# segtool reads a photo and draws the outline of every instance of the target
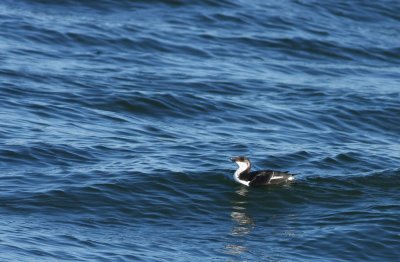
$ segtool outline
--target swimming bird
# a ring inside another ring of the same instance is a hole
[[[286,172],[279,171],[267,170],[256,171],[250,172],[251,166],[251,162],[247,157],[243,156],[238,156],[236,157],[230,157],[231,161],[236,163],[238,165],[238,169],[235,171],[234,176],[235,181],[247,186],[256,186],[275,185],[279,185],[288,183],[294,180],[293,174]]]

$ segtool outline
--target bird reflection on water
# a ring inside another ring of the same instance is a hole
[[[248,250],[245,244],[245,236],[251,233],[252,229],[254,228],[255,224],[252,218],[246,211],[247,198],[248,188],[242,187],[234,193],[237,193],[238,199],[233,201],[232,206],[232,211],[230,215],[233,222],[233,227],[230,234],[231,236],[235,237],[235,243],[233,243],[226,245],[226,253],[234,255],[239,255],[246,252]]]
[[[251,188],[245,187],[241,187],[236,191],[232,200],[232,209],[230,216],[232,227],[229,233],[229,237],[230,241],[225,245],[225,253],[233,256],[233,260],[243,261],[251,258],[256,255],[258,259],[270,261],[280,261],[285,255],[286,251],[292,251],[291,243],[302,236],[298,228],[294,227],[298,220],[296,213],[292,208],[283,208],[278,204],[279,200],[286,201],[280,193],[286,193],[290,187],[289,185],[284,187],[250,192]],[[289,245],[276,246],[277,241],[284,243]],[[260,198],[266,201],[259,205]],[[260,241],[251,241],[255,237]],[[279,223],[284,220],[286,223]]]

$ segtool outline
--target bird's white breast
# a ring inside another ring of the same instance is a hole
[[[247,164],[243,162],[237,162],[238,166],[239,166],[237,170],[235,171],[234,176],[235,181],[236,181],[244,185],[249,186],[250,181],[246,181],[239,179],[239,175],[248,168],[248,164]]]

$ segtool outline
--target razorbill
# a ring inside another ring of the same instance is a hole
[[[235,157],[230,157],[231,161],[236,163],[238,165],[238,169],[235,171],[234,176],[235,181],[247,186],[254,186],[275,185],[279,185],[288,183],[294,180],[293,174],[287,172],[268,170],[263,170],[250,172],[251,166],[251,162],[247,157],[243,156],[239,156]]]

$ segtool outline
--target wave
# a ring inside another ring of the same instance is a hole
[[[26,164],[36,166],[69,166],[78,163],[95,163],[97,158],[88,150],[84,148],[80,148],[65,144],[60,144],[56,145],[47,143],[40,142],[38,143],[33,143],[29,145],[18,145],[8,146],[0,150],[0,160],[7,162],[12,162],[15,164]]]
[[[90,0],[79,1],[75,0],[67,0],[59,1],[55,4],[53,1],[45,0],[26,0],[31,4],[53,5],[66,6],[73,5],[91,7],[96,8],[104,8],[109,7],[110,9],[115,8],[121,8],[134,7],[140,5],[152,5],[161,4],[170,6],[175,7],[195,5],[205,6],[220,7],[233,7],[238,5],[237,1],[227,0],[223,0],[219,1],[215,0],[208,0],[204,1],[194,0],[187,1],[181,0],[152,0],[148,1],[144,0],[138,0],[134,1],[130,0],[122,0],[117,3],[113,1],[107,0],[96,1]]]
[[[106,216],[118,215],[123,217],[132,216],[143,221],[150,221],[161,218],[188,217],[192,219],[207,217],[212,220],[221,211],[232,209],[231,200],[237,197],[235,191],[241,187],[232,180],[230,176],[231,170],[218,170],[211,172],[196,173],[192,172],[171,172],[167,170],[158,170],[153,173],[142,173],[135,171],[123,173],[117,175],[99,171],[82,176],[77,174],[55,180],[42,186],[37,185],[29,190],[29,186],[26,186],[27,191],[14,194],[2,194],[2,207],[27,212],[58,212],[87,213],[96,212]],[[293,185],[282,187],[270,187],[246,189],[248,208],[253,208],[261,204],[266,208],[277,207],[288,207],[294,204],[299,205],[345,206],[361,200],[366,196],[380,198],[386,198],[393,194],[400,185],[400,170],[388,170],[381,172],[355,176],[350,174],[346,176],[300,176]],[[393,202],[389,201],[381,204],[377,202],[370,203],[376,209],[384,209]],[[31,178],[29,184],[44,178]],[[388,192],[386,196],[380,192]]]

